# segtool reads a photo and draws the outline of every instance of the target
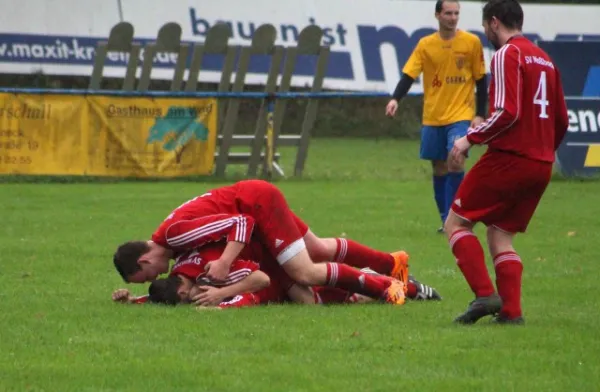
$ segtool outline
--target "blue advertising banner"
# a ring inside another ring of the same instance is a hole
[[[562,174],[569,177],[576,176],[586,176],[597,175],[600,171],[600,98],[571,98],[567,99],[568,112],[569,118],[569,127],[566,136],[557,152],[557,159],[560,170]]]
[[[596,41],[538,41],[537,43],[543,50],[547,52],[559,69],[561,73],[565,95],[569,97],[581,96],[592,97],[600,97],[600,40]]]
[[[537,41],[538,46],[547,52],[560,71],[567,103],[569,120],[569,126],[566,136],[557,152],[557,162],[562,174],[568,177],[597,175],[600,171],[600,40],[596,41],[554,40],[556,41]]]

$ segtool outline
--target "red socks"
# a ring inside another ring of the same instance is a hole
[[[346,264],[354,267],[361,268],[367,267],[379,273],[386,275],[390,275],[394,267],[394,258],[390,254],[372,249],[354,241],[343,238],[336,238],[337,247],[333,261]]]
[[[495,292],[494,287],[486,267],[484,253],[480,243],[476,236],[469,230],[460,230],[453,233],[449,241],[451,249],[457,261],[457,264],[468,283],[471,289],[477,297],[489,296]]]
[[[346,264],[332,263],[327,263],[327,285],[333,287],[339,288],[347,291],[359,293],[374,298],[384,298],[386,289],[390,286],[391,282],[389,277],[373,275],[362,272]]]
[[[474,293],[478,297],[491,295],[495,291],[486,267],[483,250],[477,237],[470,230],[460,230],[452,234],[450,241],[450,246],[455,257],[458,265]],[[494,259],[494,265],[496,276],[496,285],[503,304],[501,312],[504,316],[510,319],[522,316],[521,301],[521,293],[523,265],[518,254],[513,251],[498,254]]]
[[[412,299],[416,298],[418,292],[417,287],[413,282],[409,281],[407,285],[407,290],[406,297]]]
[[[502,298],[503,304],[501,312],[504,316],[510,319],[522,316],[521,303],[521,286],[523,266],[520,257],[514,252],[504,252],[497,255],[494,259],[494,265],[496,273],[496,283],[500,297]]]

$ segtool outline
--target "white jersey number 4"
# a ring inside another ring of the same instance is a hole
[[[535,94],[533,103],[540,106],[540,111],[539,118],[548,119],[547,108],[549,106],[549,102],[547,99],[546,76],[546,72],[542,70],[540,77],[537,90]]]

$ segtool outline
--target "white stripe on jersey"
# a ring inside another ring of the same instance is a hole
[[[193,241],[198,238],[219,232],[225,228],[232,226],[233,222],[233,218],[228,218],[223,220],[217,221],[211,223],[197,228],[188,232],[179,235],[172,238],[167,237],[167,241],[169,245],[174,246],[180,246]],[[184,221],[180,221],[170,226],[167,230],[167,235],[169,229],[176,224]]]
[[[470,133],[479,133],[484,132],[492,126],[502,114],[504,106],[505,89],[504,78],[504,56],[508,46],[507,44],[494,54],[494,81],[495,87],[494,112],[492,116],[482,124],[471,131]]]
[[[519,62],[517,80],[517,100],[516,104],[517,112],[512,122],[504,127],[503,131],[509,128],[517,121],[520,116],[521,106],[520,98],[521,96],[520,92],[521,66],[520,50],[517,46],[510,44],[505,44],[494,56],[495,62],[494,66],[495,78],[495,99],[494,106],[495,110],[492,116],[487,120],[469,133],[482,133],[489,129],[501,116],[504,112],[506,95],[505,64],[505,54],[509,46],[516,48],[519,53],[518,58]],[[501,131],[493,135],[489,138],[482,142],[483,145],[489,142],[501,133]]]
[[[244,242],[246,232],[247,228],[247,219],[242,216],[234,218],[238,223],[236,231],[236,241],[239,242]]]

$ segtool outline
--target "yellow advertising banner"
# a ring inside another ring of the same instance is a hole
[[[0,174],[49,175],[76,175],[130,177],[171,177],[212,174],[217,133],[217,116],[216,99],[170,98],[134,98],[99,96],[2,94],[0,96]]]

